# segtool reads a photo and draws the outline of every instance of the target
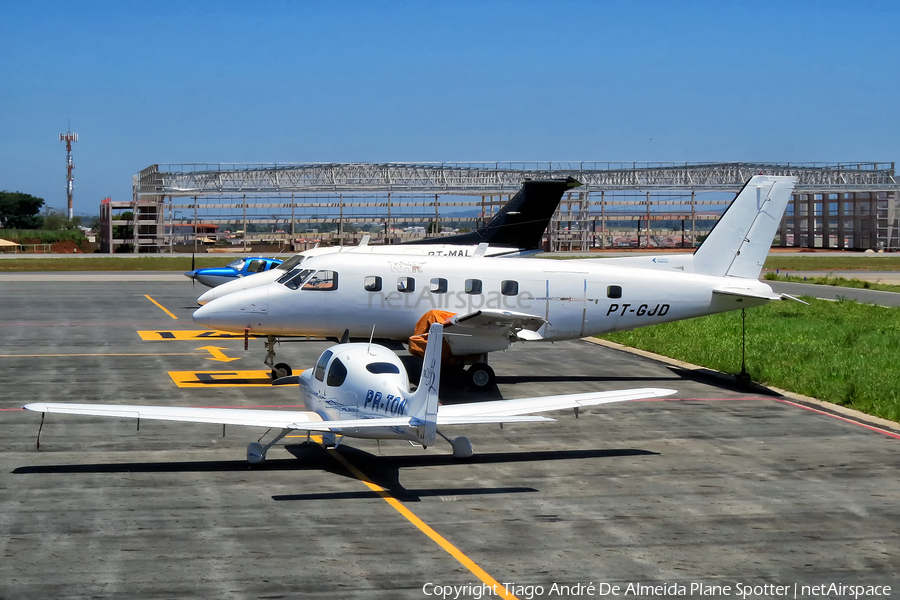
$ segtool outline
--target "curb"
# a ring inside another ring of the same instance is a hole
[[[784,397],[800,404],[815,408],[830,414],[850,419],[861,424],[880,428],[896,434],[900,434],[900,425],[896,422],[863,413],[853,409],[774,387],[752,382],[746,387],[751,387],[761,392]],[[674,366],[697,373],[703,376],[718,379],[733,384],[737,383],[734,375],[677,360],[672,358],[605,340],[591,337],[587,337],[580,340],[608,348],[625,352]]]

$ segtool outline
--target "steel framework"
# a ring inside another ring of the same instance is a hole
[[[422,192],[468,195],[499,195],[514,192],[525,178],[538,179],[572,176],[582,182],[586,192],[610,190],[737,190],[754,174],[793,175],[799,178],[797,190],[837,191],[848,190],[860,191],[893,189],[897,187],[893,162],[825,163],[646,163],[564,162],[529,163],[523,162],[477,163],[372,163],[238,164],[187,164],[153,165],[139,172],[135,195],[192,196],[206,194],[255,194],[345,192]]]
[[[577,193],[566,195],[548,230],[551,250],[587,248],[596,243],[599,230],[600,244],[606,246],[607,220],[638,220],[638,238],[643,234],[649,245],[651,220],[678,219],[690,221],[692,239],[698,222],[712,217],[697,213],[697,205],[728,202],[696,200],[697,192],[737,192],[753,174],[792,175],[798,177],[797,194],[869,192],[881,199],[877,204],[878,247],[890,249],[900,248],[897,200],[900,190],[892,162],[800,163],[482,162],[438,163],[161,164],[148,167],[133,177],[134,251],[157,251],[172,243],[176,210],[194,214],[192,221],[274,223],[291,221],[288,237],[296,236],[296,223],[347,222],[385,222],[386,231],[392,222],[407,221],[438,224],[443,218],[439,207],[479,206],[475,198],[467,202],[441,200],[441,196],[480,196],[481,219],[491,216],[525,179],[544,179],[571,176],[584,183]],[[615,204],[632,206],[629,213],[616,212]],[[651,211],[651,204],[673,212],[667,215]],[[671,193],[682,194],[682,200],[667,198]],[[191,199],[176,203],[176,198]]]

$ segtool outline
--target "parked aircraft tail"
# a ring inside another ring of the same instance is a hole
[[[764,263],[796,182],[796,177],[759,175],[750,178],[693,256],[693,271],[699,274],[757,279]]]
[[[439,323],[433,323],[430,328],[423,361],[422,371],[417,389],[409,399],[410,415],[418,426],[423,445],[427,447],[434,444],[436,433],[436,419],[438,408],[442,345],[443,325]]]
[[[469,233],[405,242],[411,244],[437,244],[476,245],[484,243],[494,246],[531,250],[540,248],[542,236],[564,193],[583,184],[570,177],[564,180],[543,180],[525,181],[517,194],[483,227]]]

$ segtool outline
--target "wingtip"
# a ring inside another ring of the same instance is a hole
[[[26,410],[38,412],[47,412],[46,408],[46,404],[40,403],[30,403],[23,406],[22,407],[23,410]]]

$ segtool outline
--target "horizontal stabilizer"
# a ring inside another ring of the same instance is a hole
[[[713,290],[713,294],[731,296],[751,299],[774,300],[782,300],[782,294],[767,293],[756,290],[745,289],[741,288],[721,288]]]

